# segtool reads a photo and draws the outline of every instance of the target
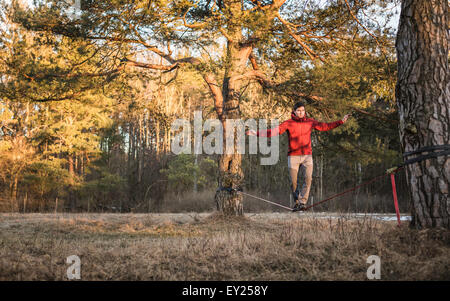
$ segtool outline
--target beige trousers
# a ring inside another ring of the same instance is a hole
[[[288,156],[288,165],[292,192],[299,191],[299,201],[304,204],[306,204],[308,200],[312,181],[313,165],[313,160],[312,155],[301,155],[299,156]],[[298,190],[299,179],[298,175],[300,169],[304,179],[301,191]]]

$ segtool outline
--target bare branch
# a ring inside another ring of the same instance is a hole
[[[224,119],[223,110],[223,97],[221,89],[217,82],[215,78],[212,74],[205,74],[203,77],[209,88],[213,96],[214,100],[214,104],[219,120],[223,120]]]
[[[374,39],[376,43],[380,48],[382,50],[386,57],[387,59],[384,48],[380,43],[377,37],[370,32],[360,21],[355,15],[351,9],[351,8],[347,0],[344,0],[349,11],[349,12],[353,18],[368,34]]]
[[[176,68],[178,64],[179,63],[175,63],[171,65],[161,65],[145,63],[133,61],[133,60],[126,58],[126,61],[128,61],[127,65],[150,69],[159,70],[172,70]]]
[[[306,53],[313,61],[317,58],[318,58],[323,62],[325,62],[324,59],[319,56],[306,44],[304,40],[299,37],[298,35],[293,32],[288,22],[283,19],[279,13],[278,11],[276,14],[277,17],[287,29],[289,33],[302,47],[305,51]]]
[[[240,75],[233,76],[230,80],[231,81],[236,81],[245,79],[252,80],[258,80],[263,86],[268,87],[273,87],[276,85],[271,80],[267,78],[265,74],[262,71],[258,70],[252,70]]]
[[[349,108],[355,111],[375,118],[378,119],[385,121],[387,121],[394,124],[398,124],[399,122],[395,120],[389,119],[380,115],[381,114],[372,114],[363,110],[353,107],[349,106]]]

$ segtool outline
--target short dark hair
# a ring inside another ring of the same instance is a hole
[[[295,104],[293,108],[294,111],[298,109],[296,108],[303,107],[301,106],[305,107],[304,103],[300,101],[299,101],[296,103]]]

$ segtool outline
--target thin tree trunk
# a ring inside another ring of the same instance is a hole
[[[69,172],[70,178],[71,176],[71,181],[73,181],[74,177],[74,166],[73,157],[72,155],[68,155]]]
[[[167,144],[167,128],[165,127],[164,126],[163,142],[162,149],[163,153],[166,153],[167,151],[166,142]]]
[[[26,192],[23,204],[23,213],[27,212],[26,211],[27,201],[28,197],[28,193]]]
[[[323,174],[324,156],[321,152],[320,156],[320,160],[319,175],[319,201],[323,199]]]
[[[143,138],[144,142],[143,146],[144,152],[147,148],[148,149],[149,142],[148,139],[148,113],[145,113],[144,116],[143,123],[144,139]]]
[[[356,181],[357,185],[360,185],[362,181],[362,167],[360,162],[355,162],[355,171]],[[358,211],[358,199],[360,191],[360,188],[357,188],[354,193],[355,207],[355,211]]]
[[[167,131],[167,152],[170,153],[171,151],[171,132],[169,128]]]
[[[403,151],[408,152],[424,147],[436,145],[450,144],[449,134],[450,116],[450,80],[448,62],[448,0],[415,1],[411,0],[403,0],[396,44],[398,61],[398,80],[396,90],[396,95],[400,118],[399,130]],[[450,175],[450,159],[447,155],[426,160],[406,166],[406,174],[412,202],[412,220],[411,225],[418,228],[441,227],[450,228],[450,201],[448,196]]]
[[[198,192],[198,184],[197,186],[198,178],[196,169],[194,169],[193,179],[194,178],[193,192],[196,193]],[[198,154],[195,154],[194,157],[194,167],[197,168],[198,166]]]
[[[70,179],[69,190],[68,194],[69,196],[71,208],[72,210],[76,208],[76,201],[74,195],[73,187],[74,181],[74,167],[73,156],[69,154],[68,156],[69,172]],[[43,191],[41,195],[41,201],[43,198]]]
[[[74,170],[78,173],[80,172],[79,167],[78,157],[75,153],[74,158],[75,156],[75,160],[74,164],[75,168]]]
[[[137,158],[137,134],[136,136],[137,130],[135,126],[133,126],[132,137],[132,157],[133,163],[135,163]]]
[[[131,146],[132,132],[132,127],[131,122],[129,122],[128,127],[128,155],[127,170],[127,174],[130,174],[131,164],[131,154],[132,150]]]
[[[83,152],[80,156],[81,169],[81,173],[80,173],[83,179],[84,179],[85,171],[85,167],[83,154]]]
[[[164,153],[166,153],[170,152],[170,139],[169,134],[170,136],[169,130],[166,126],[164,129]]]
[[[139,130],[138,143],[137,149],[138,155],[138,183],[141,183],[142,176],[143,154],[143,134],[142,129],[143,131],[142,121],[142,117],[143,116],[139,115],[139,124],[138,122],[139,127],[138,132]]]
[[[11,211],[14,211],[16,206],[17,193],[18,185],[18,175],[16,175],[13,182],[12,192],[11,201]]]
[[[155,145],[156,149],[156,153],[159,159],[160,149],[160,124],[158,120],[156,122],[156,131],[155,129],[156,135],[156,141]]]

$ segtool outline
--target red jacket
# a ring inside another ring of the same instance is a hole
[[[302,118],[297,117],[294,113],[291,113],[292,119],[286,120],[277,127],[271,129],[258,131],[256,136],[270,137],[283,134],[286,130],[288,132],[289,146],[288,156],[301,155],[308,155],[312,154],[311,141],[311,136],[312,128],[321,131],[327,131],[335,128],[345,123],[341,120],[339,120],[331,123],[319,122],[311,118],[306,117]]]

